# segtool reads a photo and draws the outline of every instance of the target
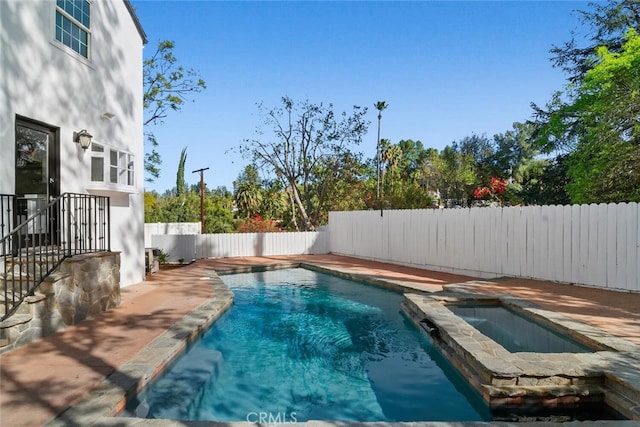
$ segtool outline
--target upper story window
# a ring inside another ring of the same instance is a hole
[[[75,51],[84,57],[89,59],[90,33],[90,0],[56,0],[56,40],[62,43]]]
[[[101,183],[105,184],[109,187],[135,187],[135,180],[134,155],[124,151],[102,145],[95,142],[91,144],[91,181],[96,184]]]

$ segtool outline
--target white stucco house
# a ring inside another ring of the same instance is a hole
[[[14,217],[26,217],[62,194],[69,193],[109,196],[110,251],[120,252],[120,286],[125,286],[145,280],[144,238],[143,101],[143,47],[147,39],[128,0],[49,0],[27,1],[0,0],[0,194],[27,201],[27,212],[14,212]],[[91,144],[85,149],[80,146],[78,134],[91,134]],[[59,217],[48,219],[52,222],[60,221]]]

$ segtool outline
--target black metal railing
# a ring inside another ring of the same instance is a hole
[[[32,198],[14,198],[13,215],[16,226],[0,239],[0,251],[2,266],[0,271],[3,288],[0,295],[4,300],[4,312],[0,312],[1,321],[15,312],[26,296],[33,295],[38,286],[67,258],[75,255],[94,252],[110,251],[110,201],[108,197],[83,194],[65,193],[49,203],[44,199]]]
[[[4,236],[8,234],[9,231],[13,229],[14,219],[14,209],[16,197],[15,195],[4,194],[0,194],[0,236]]]

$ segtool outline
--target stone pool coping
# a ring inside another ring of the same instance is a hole
[[[54,427],[71,426],[113,426],[124,427],[143,426],[160,427],[177,425],[199,427],[247,427],[259,425],[255,423],[236,422],[183,421],[116,417],[124,408],[127,399],[134,395],[150,382],[196,337],[230,307],[233,301],[233,294],[219,277],[219,275],[287,268],[302,267],[333,274],[378,286],[404,291],[424,293],[428,292],[409,282],[381,279],[371,275],[353,273],[337,268],[331,268],[308,262],[283,262],[243,267],[230,267],[211,270],[208,277],[214,292],[211,298],[177,322],[163,334],[154,340],[136,356],[111,375],[103,380],[87,397],[45,425]],[[309,421],[302,423],[286,423],[296,427],[438,427],[451,426],[462,427],[515,425],[520,426],[542,426],[550,423],[529,422],[523,423],[491,422],[400,422],[395,423],[375,422]],[[617,426],[624,427],[637,425],[635,421],[597,421],[580,423],[581,426]]]
[[[213,296],[173,325],[115,372],[103,380],[90,394],[76,405],[68,409],[45,425],[58,427],[76,426],[109,425],[140,425],[141,419],[129,419],[116,417],[124,408],[128,399],[139,392],[184,350],[187,345],[191,342],[231,306],[233,301],[233,294],[214,272],[203,280],[209,280],[213,290]],[[171,420],[174,426],[177,421]],[[142,425],[156,425],[143,423]]]
[[[542,309],[530,302],[506,295],[475,294],[465,286],[445,287],[445,292],[428,295],[405,294],[403,310],[417,326],[428,324],[425,328],[440,345],[440,349],[457,369],[461,371],[492,409],[515,407],[522,405],[555,406],[602,401],[628,418],[634,420],[640,420],[640,375],[636,367],[640,364],[640,345],[608,334],[599,329],[579,322],[561,314]],[[447,308],[446,304],[464,303],[471,301],[482,303],[500,303],[545,325],[559,330],[579,342],[597,350],[591,353],[546,353],[524,352],[512,353],[480,332]]]

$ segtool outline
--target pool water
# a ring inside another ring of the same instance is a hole
[[[170,369],[155,381],[127,407],[127,414],[141,417],[192,420],[242,421],[271,423],[317,420],[386,421],[478,421],[491,419],[488,408],[431,343],[400,311],[402,294],[303,269],[287,269],[223,276],[223,280],[234,293],[234,304]]]
[[[448,305],[449,309],[485,335],[497,342],[510,352],[563,353],[587,353],[596,351],[564,335],[549,329],[500,305]]]

